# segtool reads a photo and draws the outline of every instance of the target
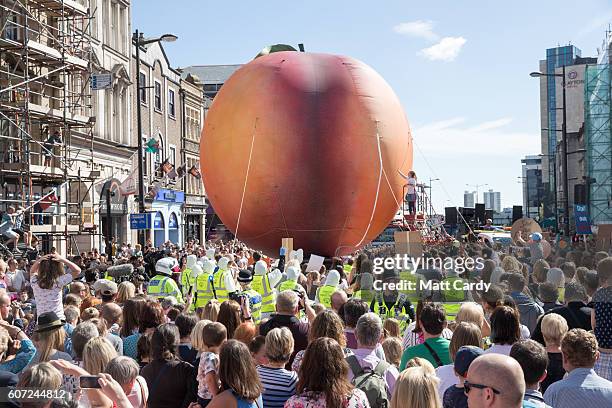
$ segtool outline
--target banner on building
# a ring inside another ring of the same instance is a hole
[[[586,235],[587,233],[588,235],[592,234],[590,219],[589,218],[587,205],[574,204],[574,214],[575,220],[576,234]]]
[[[119,191],[122,196],[124,196],[136,194],[137,190],[137,169],[133,169],[126,179],[119,185]]]

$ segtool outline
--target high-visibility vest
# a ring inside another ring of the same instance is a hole
[[[214,273],[213,277],[216,299],[221,303],[226,300],[229,300],[229,295],[228,290],[225,283],[226,275],[230,271],[226,270],[222,270],[220,269]]]
[[[444,301],[443,304],[448,320],[452,321],[456,319],[455,318],[461,306],[461,302],[467,301],[464,289],[455,289],[454,284],[455,281],[464,282],[464,280],[458,277],[450,277],[443,280],[443,282],[448,282],[449,289],[443,290]]]
[[[337,290],[337,286],[327,285],[323,285],[319,290],[318,299],[320,304],[324,305],[327,308],[331,308],[331,297],[333,293]]]
[[[153,277],[149,282],[147,289],[148,295],[159,300],[164,298],[168,296],[174,296],[180,304],[183,302],[182,296],[177,284],[173,279],[169,277],[164,275],[158,274]]]
[[[373,312],[381,317],[381,319],[392,318],[399,320],[400,324],[400,333],[403,333],[410,322],[410,317],[404,310],[404,304],[407,298],[405,294],[398,294],[396,301],[391,307],[387,307],[383,297],[382,293],[378,293],[374,302],[374,308]]]
[[[192,276],[192,269],[188,268],[185,268],[181,274],[181,289],[184,296],[188,296],[187,295],[192,287],[194,286],[195,280]]]
[[[411,271],[400,271],[400,279],[405,285],[400,292],[407,296],[408,299],[414,304],[418,303],[420,291],[419,284],[420,279],[421,281],[421,276],[416,274]],[[412,283],[410,285],[413,289],[408,289],[408,283]]]
[[[255,275],[251,284],[251,288],[255,291],[262,296],[262,302],[261,313],[271,313],[275,312],[275,305],[276,301],[275,299],[274,292],[270,285],[268,275],[266,274],[264,275]]]
[[[213,284],[214,282],[212,281],[213,275],[209,273],[202,273],[196,278],[195,283],[195,289],[194,306],[195,308],[204,307],[208,302],[214,298]]]
[[[247,295],[249,299],[252,317],[255,324],[259,324],[261,320],[262,306],[262,296],[256,291],[251,288],[243,291],[242,293]]]
[[[287,290],[296,290],[298,286],[298,285],[297,281],[292,280],[288,280],[286,281],[281,283],[279,287],[279,291],[281,292]]]
[[[355,292],[354,291],[352,298],[357,299],[363,300],[364,301],[369,305],[372,301],[374,298],[374,290],[370,289],[366,289],[362,290],[361,289]]]

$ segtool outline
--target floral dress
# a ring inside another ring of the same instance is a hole
[[[326,399],[325,394],[318,392],[312,392],[306,391],[302,393],[291,397],[286,402],[284,408],[326,408]],[[370,408],[370,405],[364,392],[358,389],[354,389],[346,399],[343,408]]]

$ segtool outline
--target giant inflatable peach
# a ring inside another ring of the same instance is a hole
[[[237,70],[225,83],[214,99],[206,118],[200,145],[201,169],[208,198],[218,216],[238,239],[269,255],[277,254],[283,237],[293,237],[295,248],[303,248],[305,252],[328,256],[337,256],[350,253],[370,242],[391,222],[401,202],[405,180],[399,173],[407,174],[412,166],[412,143],[409,126],[401,105],[390,86],[369,66],[352,58],[334,55],[285,51],[259,57]]]

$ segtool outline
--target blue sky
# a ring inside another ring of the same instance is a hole
[[[304,43],[307,51],[349,55],[370,64],[391,84],[405,108],[415,140],[415,170],[421,179],[440,178],[433,186],[434,203],[439,210],[448,205],[461,205],[466,184],[483,184],[501,193],[503,207],[522,203],[522,191],[517,178],[521,173],[520,160],[525,154],[540,154],[539,126],[539,83],[528,75],[545,55],[545,49],[570,42],[582,49],[582,56],[594,56],[604,37],[604,30],[612,20],[612,2],[608,0],[518,0],[507,2],[480,0],[403,1],[315,0],[301,2],[275,1],[134,0],[132,4],[132,25],[150,36],[170,32],[179,36],[179,41],[164,46],[173,66],[246,63],[266,45],[277,43],[297,44]]]

